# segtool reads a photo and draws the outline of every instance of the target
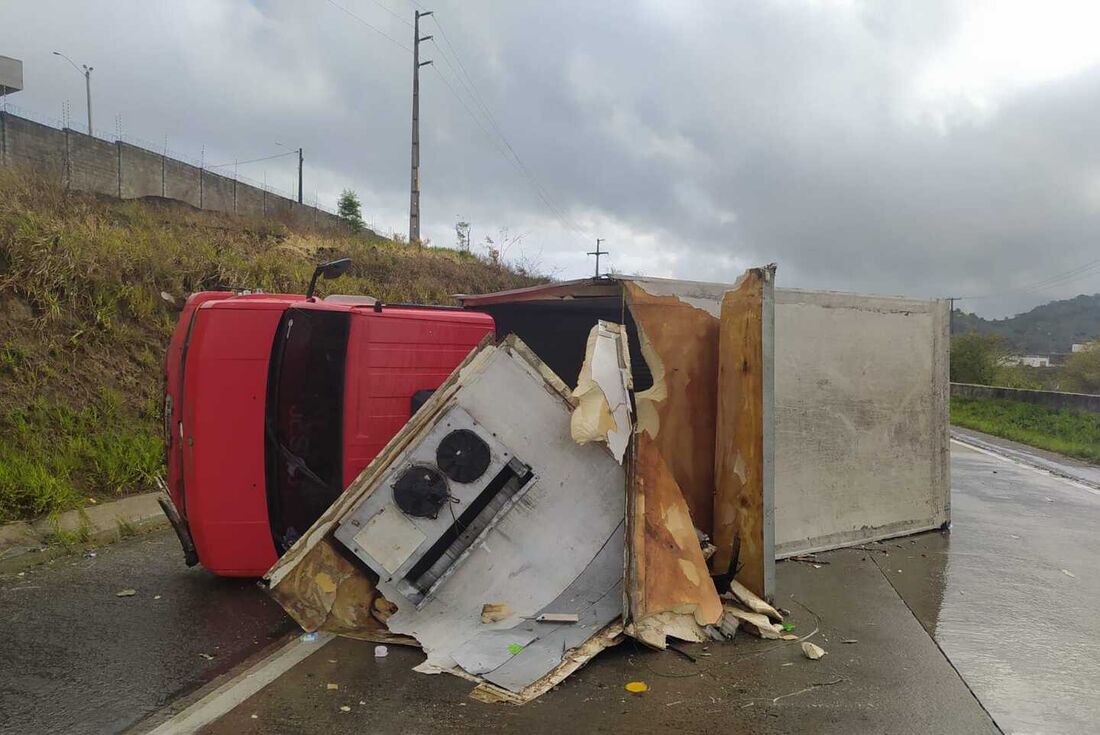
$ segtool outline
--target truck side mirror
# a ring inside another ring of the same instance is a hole
[[[319,264],[314,270],[306,295],[306,301],[312,301],[317,280],[321,276],[329,280],[337,278],[345,273],[348,269],[352,262],[350,258],[344,258]]]

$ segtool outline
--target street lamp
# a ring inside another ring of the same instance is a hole
[[[85,77],[86,85],[87,109],[87,116],[88,132],[89,136],[93,135],[92,118],[92,107],[90,87],[90,75],[94,68],[86,65],[77,66],[69,57],[57,51],[52,51],[53,55],[59,56],[67,61],[80,73]]]
[[[303,204],[303,148],[299,147],[297,150],[298,156],[298,203]],[[276,145],[281,147],[288,148],[288,147],[275,140]]]

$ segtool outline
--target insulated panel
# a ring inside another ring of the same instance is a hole
[[[947,302],[784,289],[775,290],[775,533],[777,554],[781,556],[848,545],[940,527],[949,520],[947,387]]]

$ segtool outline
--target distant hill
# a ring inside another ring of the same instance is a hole
[[[1081,343],[1100,336],[1100,294],[1080,295],[1071,299],[1054,301],[1010,318],[991,320],[956,310],[953,323],[953,332],[957,334],[972,331],[999,335],[1003,337],[1014,351],[1029,354],[1044,354],[1054,352],[1069,352],[1073,343]]]

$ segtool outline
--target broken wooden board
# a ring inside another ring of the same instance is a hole
[[[569,418],[574,405],[569,393],[519,341],[509,337],[501,347],[484,346],[446,382],[338,501],[268,575],[274,596],[299,620],[324,629],[326,599],[347,589],[362,589],[361,579],[381,574],[376,586],[394,608],[386,617],[389,632],[417,639],[429,659],[416,670],[451,672],[503,691],[512,702],[539,691],[539,682],[583,664],[585,651],[597,651],[614,641],[598,637],[621,616],[625,522],[624,473],[604,445],[577,446],[569,432]],[[467,500],[454,512],[468,510],[486,523],[463,549],[450,553],[471,523],[462,522],[459,536],[425,536],[434,523],[451,524],[446,514],[414,517],[406,524],[390,524],[384,542],[376,538],[364,550],[358,540],[372,517],[403,512],[389,501],[394,470],[424,464],[425,442],[445,419],[453,422],[462,414],[474,417],[477,431],[492,432],[493,467],[503,446],[509,456],[507,467],[520,466],[524,483],[505,506],[475,505],[452,478],[451,493]],[[340,542],[371,568],[350,562],[353,573],[330,579],[333,566],[325,547]],[[410,559],[444,560],[446,568],[427,586],[417,586],[423,572],[408,572]],[[516,615],[487,624],[481,617],[486,604],[508,606]],[[577,623],[538,622],[538,615],[575,613]],[[390,559],[377,544],[393,544],[401,553]],[[385,503],[368,516],[363,509],[376,497]],[[417,529],[412,540],[402,538],[402,528]],[[435,544],[444,539],[448,547],[438,554]],[[364,597],[359,608],[369,610],[371,602]]]
[[[627,576],[628,634],[652,647],[665,648],[667,636],[698,642],[708,640],[702,626],[715,624],[722,615],[722,604],[707,568],[702,549],[683,495],[655,442],[646,432],[635,433],[628,473],[627,515],[628,531]]]
[[[746,272],[722,299],[719,324],[717,414],[715,435],[714,470],[715,477],[713,542],[717,550],[710,560],[712,573],[734,577],[759,597],[770,598],[774,591],[774,536],[771,521],[770,483],[766,482],[766,449],[772,445],[767,436],[766,407],[770,403],[765,384],[770,378],[770,362],[766,361],[765,339],[774,268],[755,268]]]

